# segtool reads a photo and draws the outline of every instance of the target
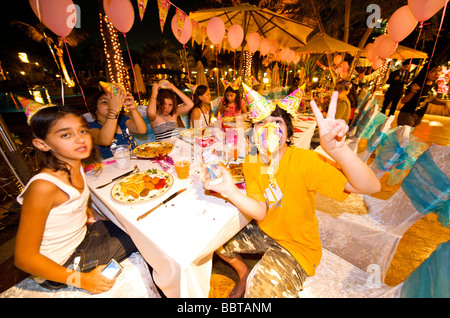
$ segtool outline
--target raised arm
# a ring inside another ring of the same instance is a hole
[[[125,92],[120,90],[117,94],[107,93],[108,99],[109,110],[105,120],[102,124],[101,129],[96,128],[90,129],[91,134],[93,138],[94,143],[104,146],[109,146],[112,142],[114,138],[117,128],[118,119],[118,115],[120,111],[124,104],[125,98]]]
[[[175,85],[169,82],[168,87],[170,89],[176,94],[179,96],[183,103],[178,107],[176,109],[176,113],[178,116],[182,114],[184,114],[190,111],[194,105],[193,101],[176,87]]]
[[[128,127],[131,132],[139,134],[145,134],[147,131],[147,127],[145,121],[137,110],[135,102],[133,97],[131,93],[128,93],[126,97],[124,105],[124,109],[128,111],[131,119],[126,122],[126,126]]]
[[[343,119],[335,119],[335,115],[338,95],[338,92],[334,91],[332,96],[326,118],[324,118],[317,105],[313,99],[310,103],[318,124],[320,136],[320,143],[323,148],[340,166],[348,181],[344,189],[349,192],[360,193],[367,193],[367,194],[379,192],[381,187],[378,179],[375,174],[346,144],[346,134],[348,130],[348,126]]]
[[[155,120],[157,115],[157,99],[159,87],[159,84],[155,83],[152,87],[152,91],[149,103],[147,109],[147,119],[151,122]]]

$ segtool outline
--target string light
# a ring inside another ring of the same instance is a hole
[[[99,13],[100,17],[100,31],[103,41],[104,47],[104,51],[106,59],[107,69],[109,81],[116,83],[122,83],[129,90],[129,76],[125,69],[124,65],[123,58],[117,31],[106,15]]]
[[[243,59],[244,64],[243,68],[244,74],[243,74],[245,78],[251,76],[252,63],[252,59],[253,55],[251,51],[246,51],[248,50],[244,51],[244,61]]]

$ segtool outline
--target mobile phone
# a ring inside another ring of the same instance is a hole
[[[102,270],[101,274],[109,279],[113,279],[121,272],[123,268],[116,260],[112,259],[111,260],[106,267]]]

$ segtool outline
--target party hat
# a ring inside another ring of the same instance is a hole
[[[29,126],[30,124],[31,118],[41,109],[49,107],[54,105],[52,105],[39,103],[35,101],[25,97],[17,96],[17,98],[19,101],[27,117],[27,122]]]
[[[269,116],[275,110],[276,106],[274,103],[272,103],[264,97],[254,90],[252,89],[244,83],[242,83],[249,108],[253,123],[254,122],[258,122]]]
[[[277,105],[286,110],[295,120],[298,116],[298,111],[301,101],[303,97],[306,84],[303,84],[303,85],[287,96],[281,100]]]
[[[231,86],[233,90],[238,90],[241,83],[241,79],[239,76],[234,82],[228,81],[224,79],[221,79],[221,81],[224,87],[224,89],[226,89],[230,86]]]
[[[115,95],[121,90],[126,91],[126,90],[122,83],[109,83],[101,81],[100,80],[100,85],[104,90],[104,91],[108,93],[111,92]]]
[[[191,84],[189,83],[185,83],[186,86],[194,93],[196,89],[198,86],[198,85]]]

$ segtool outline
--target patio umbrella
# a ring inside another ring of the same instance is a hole
[[[134,93],[145,92],[146,88],[145,87],[144,81],[142,75],[140,66],[137,64],[136,63],[134,67],[136,78],[136,83],[134,83]]]
[[[190,19],[197,22],[202,26],[207,27],[209,20],[214,17],[220,17],[225,24],[226,31],[234,24],[242,26],[244,33],[244,39],[251,33],[256,32],[261,36],[261,40],[265,38],[278,41],[280,48],[285,47],[296,47],[305,45],[307,37],[313,29],[309,26],[283,16],[270,10],[247,4],[243,4],[232,7],[200,10],[190,13]],[[197,43],[201,43],[202,39],[201,32],[197,32],[197,35],[195,39]],[[245,49],[245,39],[241,46]],[[228,48],[230,47],[227,42]]]
[[[201,61],[198,61],[197,63],[197,67],[196,84],[199,85],[204,85],[208,86],[208,82],[205,74],[205,70],[203,65]]]
[[[328,53],[347,52],[353,54],[362,50],[359,48],[351,45],[339,40],[333,38],[323,33],[318,33],[309,40],[306,45],[293,49],[297,53]]]
[[[421,59],[425,59],[429,56],[428,55],[427,53],[421,51],[415,50],[411,48],[400,45],[399,44],[397,49],[392,57],[392,59],[397,59],[404,60],[414,58]]]

